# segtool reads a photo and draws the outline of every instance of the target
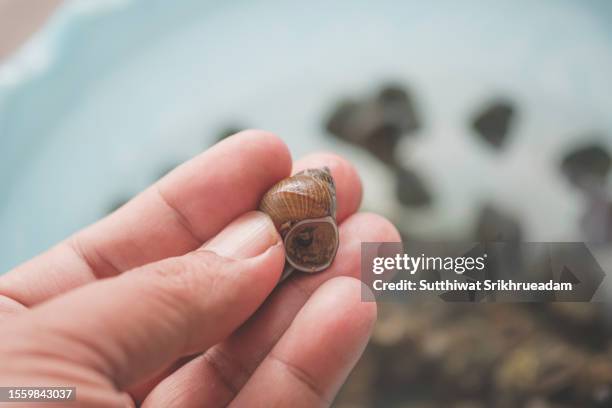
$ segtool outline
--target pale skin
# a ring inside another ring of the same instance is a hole
[[[0,277],[0,386],[76,386],[78,401],[67,406],[106,407],[142,406],[147,407],[286,407],[328,407],[367,345],[376,316],[375,302],[362,302],[359,277],[360,242],[400,241],[397,231],[386,219],[370,213],[357,213],[361,199],[361,184],[355,169],[341,157],[325,153],[311,155],[293,163],[285,144],[269,132],[250,130],[234,135],[182,165],[109,216]],[[329,166],[336,184],[340,245],[336,259],[328,270],[314,275],[295,274],[277,286],[285,262],[282,241],[267,215],[255,210],[263,193],[278,181],[303,168]]]

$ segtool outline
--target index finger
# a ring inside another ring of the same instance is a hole
[[[56,295],[99,278],[113,276],[130,269],[168,257],[182,255],[195,249],[240,215],[257,207],[260,198],[270,186],[290,174],[291,160],[287,146],[276,136],[265,131],[252,130],[242,132],[221,142],[205,152],[180,166],[112,214],[15,269],[0,278],[0,294],[27,306],[31,306]]]

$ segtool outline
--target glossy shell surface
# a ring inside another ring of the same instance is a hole
[[[336,208],[336,200],[335,187],[332,176],[327,168],[305,170],[279,182],[264,195],[259,208],[269,215],[284,239],[287,261],[296,269],[306,272],[316,272],[326,269],[332,262],[338,247],[338,231],[335,218]]]

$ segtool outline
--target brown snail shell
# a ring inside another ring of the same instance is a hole
[[[336,199],[335,186],[329,169],[325,167],[318,169],[307,169],[281,181],[272,187],[264,196],[260,204],[260,210],[269,215],[283,238],[288,263],[295,269],[305,272],[316,272],[324,270],[332,263],[338,248],[339,239],[336,221]]]

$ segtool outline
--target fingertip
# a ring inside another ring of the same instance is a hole
[[[234,220],[213,238],[205,243],[202,248],[213,251],[220,255],[230,258],[239,259],[249,258],[258,255],[270,247],[282,241],[281,237],[270,217],[266,214],[260,211],[249,211]]]
[[[259,279],[254,281],[255,285],[258,282],[263,282],[266,290],[271,291],[277,284],[282,274],[285,263],[285,252],[282,242],[278,242],[278,243],[270,247],[262,254],[257,257],[251,259],[250,261],[257,265],[254,268]]]
[[[261,154],[266,156],[267,162],[275,172],[276,178],[279,179],[286,177],[290,174],[292,165],[292,160],[290,151],[287,145],[279,136],[272,132],[258,129],[246,129],[224,140],[222,143],[230,143],[239,145],[244,148]]]
[[[237,302],[242,302],[249,303],[248,299],[261,303],[272,291],[278,283],[282,274],[285,263],[285,253],[283,243],[280,241],[275,244],[270,246],[258,255],[243,259],[232,259],[224,258],[227,263],[225,268],[221,271],[232,283],[225,293],[226,297],[234,299]],[[205,247],[201,252],[208,252]]]
[[[380,239],[376,241],[383,242],[401,242],[402,240],[401,235],[397,228],[391,221],[384,217],[378,214],[374,213],[364,213],[364,217],[367,217],[372,224],[377,227],[375,233]]]
[[[315,296],[328,298],[330,302],[334,302],[333,309],[339,318],[337,323],[343,326],[343,331],[365,339],[369,338],[377,318],[377,307],[376,302],[363,300],[366,299],[373,299],[369,290],[360,280],[352,277],[344,276],[339,276],[331,279],[322,284],[319,289],[315,292]]]
[[[366,284],[359,280],[359,283],[361,291],[361,296],[359,305],[362,309],[362,314],[366,320],[369,324],[369,333],[372,333],[375,325],[378,318],[378,306],[373,293],[369,287]]]
[[[358,210],[361,203],[363,191],[361,180],[357,170],[350,162],[339,155],[327,152],[309,154],[295,163],[292,172],[295,173],[303,170],[307,168],[319,168],[325,166],[329,168],[335,183],[336,187],[337,202],[338,206],[337,211],[337,218],[340,222]]]
[[[362,237],[362,242],[401,242],[402,238],[396,227],[386,218],[378,214],[367,212],[362,212],[353,215],[342,224],[342,227],[348,235]]]

